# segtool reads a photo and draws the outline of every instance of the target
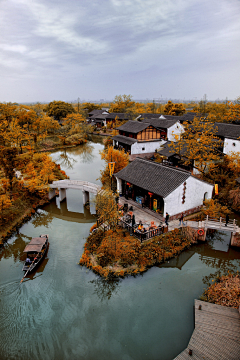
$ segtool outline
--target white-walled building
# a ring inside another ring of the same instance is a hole
[[[225,154],[229,154],[232,152],[240,152],[240,125],[225,123],[215,123],[215,128],[216,126],[217,130],[216,136],[220,137],[224,142],[223,147],[223,153]]]
[[[212,198],[213,185],[203,181],[195,177],[188,171],[182,169],[164,165],[143,159],[137,158],[115,175],[117,182],[117,189],[121,195],[125,195],[127,190],[128,196],[134,200],[141,203],[143,198],[146,206],[165,217],[168,211],[171,219],[178,218],[182,212],[186,215],[198,211],[202,206],[204,200]]]
[[[123,125],[118,128],[119,134],[113,137],[113,144],[115,148],[123,148],[131,155],[146,154],[150,155],[154,153],[157,149],[165,143],[168,139],[172,141],[176,141],[179,136],[184,130],[183,126],[179,122],[175,120],[159,119],[149,119],[146,121],[129,121]]]

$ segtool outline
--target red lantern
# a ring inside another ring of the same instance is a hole
[[[149,192],[147,193],[151,196],[155,195],[151,192]]]
[[[128,181],[127,184],[128,186],[132,186],[131,185]]]

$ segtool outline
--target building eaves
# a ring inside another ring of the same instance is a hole
[[[192,175],[188,171],[177,168],[167,166],[143,159],[137,158],[123,169],[114,175],[117,177],[128,182],[162,197],[165,198],[188,179]]]
[[[145,129],[150,126],[150,124],[145,122],[142,122],[130,120],[128,122],[124,124],[117,128],[117,130],[120,130],[125,131],[131,133],[137,133]]]
[[[121,135],[115,135],[117,136],[113,136],[112,139],[119,142],[124,144],[131,145],[137,142],[137,140],[132,138]]]

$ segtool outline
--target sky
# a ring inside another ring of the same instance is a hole
[[[54,100],[73,101],[79,98],[82,101],[100,101],[113,100],[116,95],[130,94],[135,99],[147,100],[151,101],[161,99],[200,100],[206,95],[208,100],[227,99],[235,99],[240,96],[240,0],[21,0],[0,0],[0,102],[49,102]]]

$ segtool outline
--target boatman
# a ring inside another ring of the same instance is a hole
[[[27,257],[26,260],[26,264],[31,264],[31,262],[30,258]]]

